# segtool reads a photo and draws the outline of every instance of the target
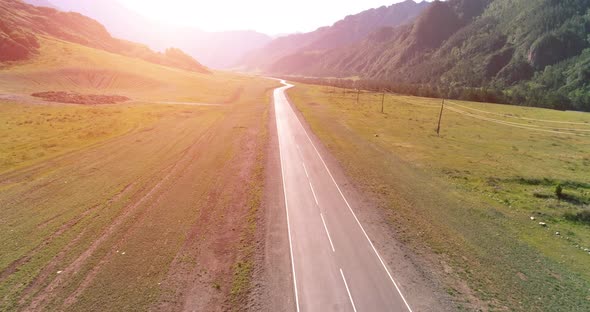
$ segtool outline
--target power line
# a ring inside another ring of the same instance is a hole
[[[513,127],[530,130],[535,131],[559,134],[571,135],[585,137],[590,137],[587,135],[577,133],[558,131],[543,129],[525,126],[520,124],[503,121],[495,119],[488,118],[480,116],[447,106],[447,109],[457,113],[463,115],[477,119],[500,124]]]
[[[590,123],[578,122],[557,121],[553,120],[548,120],[529,118],[517,116],[506,114],[491,112],[478,109],[472,108],[459,104],[456,103],[452,101],[448,101],[448,102],[453,104],[454,105],[462,107],[467,109],[476,111],[488,114],[491,114],[500,116],[508,118],[512,118],[533,121],[535,121],[551,123],[570,124],[575,125],[582,125],[589,126],[590,128]]]

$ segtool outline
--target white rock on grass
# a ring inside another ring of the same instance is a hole
[[[539,222],[539,225],[545,227],[548,225],[544,222]]]

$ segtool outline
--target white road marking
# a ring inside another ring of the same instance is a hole
[[[354,312],[357,312],[351,293],[348,286],[342,269],[340,267],[340,272],[345,286],[350,300],[352,305],[353,309]]]
[[[300,310],[299,303],[297,286],[295,268],[293,256],[293,248],[290,224],[288,205],[287,198],[285,180],[283,161],[283,157],[282,155],[280,145],[281,147],[280,140],[281,140],[280,135],[278,136],[279,142],[279,152],[281,165],[281,169],[283,186],[286,214],[288,230],[289,243],[290,251],[290,255],[292,267],[293,280],[294,288],[295,301],[296,305],[296,311],[299,312]],[[279,132],[279,125],[277,122],[277,132]]]
[[[309,184],[314,198],[314,199],[316,203],[316,205],[320,206],[319,205],[318,200],[317,198],[312,184],[310,180]]]
[[[320,213],[321,218],[327,235],[333,252],[335,252],[335,249],[330,235],[324,218],[322,213]]]
[[[309,179],[309,176],[307,171],[306,168],[305,164],[302,162],[302,163],[304,170],[305,173],[307,178]]]
[[[307,132],[300,119],[295,115],[300,125],[304,131],[309,141],[313,147],[328,173],[339,192],[355,219],[369,243],[379,260],[386,272],[391,281],[404,302],[409,312],[413,312],[407,301],[403,295],[399,287],[393,278],[389,270],[382,259],[362,225],[344,195],[328,167],[327,166],[323,158],[317,149],[311,138]],[[295,113],[289,104],[290,109]]]

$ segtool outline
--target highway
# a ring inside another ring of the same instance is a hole
[[[274,90],[274,103],[279,144],[284,198],[289,239],[296,311],[412,311],[410,303],[406,301],[402,293],[402,286],[398,284],[362,226],[351,206],[311,138],[293,110],[284,92],[293,86],[281,81],[285,85]]]

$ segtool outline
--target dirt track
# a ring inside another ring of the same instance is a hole
[[[235,263],[238,259],[246,261],[241,251],[251,242],[243,240],[250,225],[248,217],[251,193],[247,183],[252,178],[265,142],[260,130],[268,103],[261,102],[255,105],[236,104],[232,109],[223,108],[179,107],[179,113],[164,117],[155,125],[94,146],[88,149],[58,157],[24,169],[0,175],[0,205],[7,207],[4,222],[15,223],[14,233],[25,237],[28,244],[18,248],[17,255],[0,274],[0,285],[4,296],[0,302],[1,309],[38,311],[50,308],[60,310],[120,310],[130,306],[140,310],[195,310],[220,311],[241,303],[241,294],[231,296]]]
[[[49,91],[47,92],[39,92],[31,94],[31,96],[44,99],[45,101],[62,103],[81,104],[86,105],[109,104],[114,104],[128,101],[131,99],[125,96],[111,95],[100,95],[84,94],[74,93],[59,91]]]

